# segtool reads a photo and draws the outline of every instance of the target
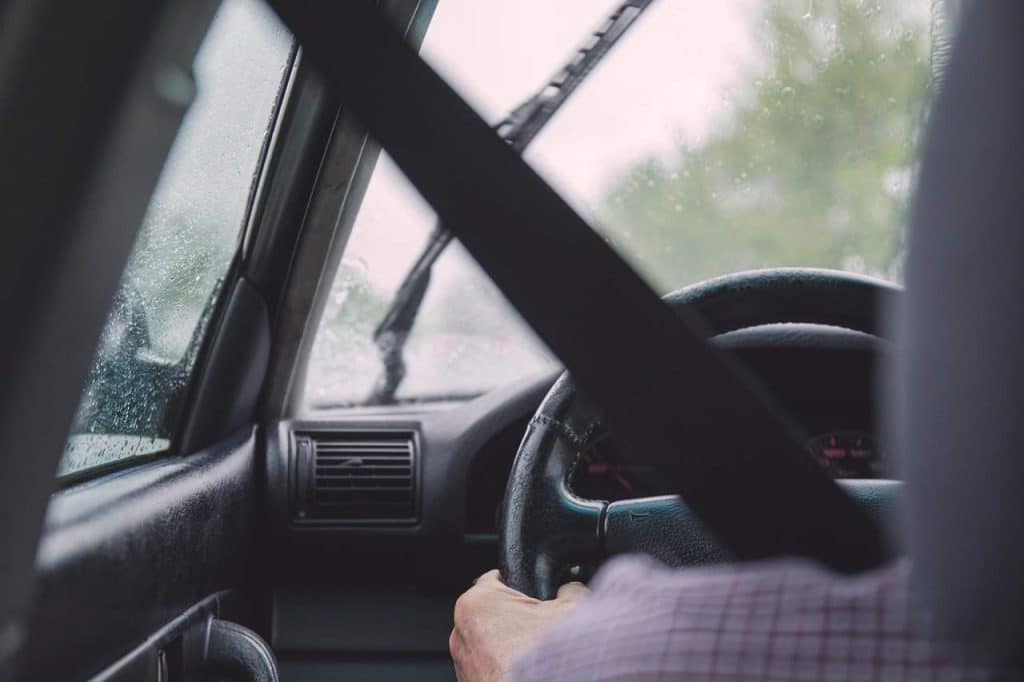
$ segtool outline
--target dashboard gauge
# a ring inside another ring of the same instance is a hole
[[[810,439],[807,445],[812,454],[833,478],[883,478],[882,463],[876,450],[873,438],[868,434],[861,431],[851,430],[825,433]]]
[[[631,463],[624,447],[612,437],[607,436],[600,439],[581,455],[581,459],[572,476],[570,486],[577,495],[585,498],[611,501],[675,493],[664,479],[648,466]],[[837,430],[818,435],[808,441],[807,447],[811,454],[833,478],[881,478],[885,476],[883,465],[871,434],[858,430]]]
[[[665,485],[663,477],[658,477],[652,467],[629,463],[628,458],[622,456],[623,449],[609,436],[600,439],[581,455],[580,462],[573,474],[571,486],[576,495],[589,499],[599,499],[612,501],[672,493]]]

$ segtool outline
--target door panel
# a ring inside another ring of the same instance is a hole
[[[22,671],[23,679],[78,679],[101,671],[210,594],[246,583],[246,559],[251,556],[255,513],[254,478],[256,437],[254,429],[245,428],[221,443],[193,456],[166,460],[116,473],[53,495],[40,548],[36,589]]]

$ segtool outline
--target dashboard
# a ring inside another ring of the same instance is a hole
[[[885,343],[870,335],[832,327],[788,324],[764,326],[725,334],[716,339],[716,343],[729,349],[766,388],[782,409],[792,416],[805,435],[804,443],[808,453],[833,479],[879,479],[888,477],[887,463],[876,443],[875,413],[873,408],[878,344]],[[582,455],[567,486],[579,497],[612,501],[675,493],[658,473],[630,455],[629,446],[610,433],[602,433]],[[493,518],[501,497],[479,500],[469,511],[470,518]],[[475,479],[481,487],[504,490],[504,481],[489,477],[507,477],[508,466],[496,472],[481,472]],[[742,429],[742,415],[736,415],[736,426]]]
[[[268,481],[275,504],[273,512],[281,532],[314,547],[321,541],[307,538],[306,531],[372,538],[394,537],[445,538],[448,542],[493,541],[497,515],[515,453],[532,415],[555,375],[526,381],[457,406],[419,406],[342,411],[278,424],[268,452]],[[808,454],[836,479],[885,478],[887,465],[876,442],[873,400],[878,348],[884,341],[864,333],[818,325],[784,324],[750,328],[721,335],[713,341],[731,353],[742,368],[759,380],[780,409],[792,416],[804,434]],[[605,433],[584,453],[569,486],[579,496],[610,501],[672,493],[654,470],[633,463],[627,445]],[[349,505],[350,517],[337,516],[329,502],[366,501]],[[744,415],[736,414],[735,428],[742,428]],[[394,515],[388,505],[401,505]]]
[[[532,416],[557,375],[530,378],[462,404],[344,410],[267,423],[264,480],[268,505],[263,512],[274,533],[267,574],[276,586],[272,614],[276,648],[302,655],[335,649],[343,641],[355,652],[395,650],[444,653],[451,626],[451,604],[471,580],[497,564],[497,518],[515,453]],[[813,325],[773,325],[720,335],[714,340],[760,381],[782,410],[788,413],[807,436],[807,453],[837,478],[878,478],[886,475],[885,447],[877,447],[873,402],[877,358],[883,341],[867,334]],[[654,471],[630,464],[627,446],[610,434],[593,442],[569,487],[582,496],[611,500],[670,493]],[[367,599],[392,627],[385,631],[359,619]],[[737,429],[744,425],[742,413],[732,417]]]

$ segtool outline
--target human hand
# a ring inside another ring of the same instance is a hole
[[[527,596],[505,585],[501,580],[497,570],[491,570],[479,578],[455,603],[454,628],[448,642],[460,682],[503,682],[516,657],[539,638],[544,631],[589,591],[582,583],[571,583],[561,586],[555,599],[542,601]]]

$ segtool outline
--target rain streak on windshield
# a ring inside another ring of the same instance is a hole
[[[900,280],[902,230],[915,170],[917,142],[929,94],[932,36],[938,23],[930,0],[723,0],[717,3],[656,2],[573,97],[526,154],[527,159],[660,293],[732,271],[775,266],[830,267]],[[382,368],[372,335],[406,270],[426,241],[434,215],[386,157],[381,156],[341,265],[318,333],[307,378],[307,399],[310,406],[360,404],[367,399]],[[397,402],[465,398],[554,368],[553,359],[465,252],[456,245],[441,257],[405,350],[407,373],[396,394]],[[496,121],[537,86],[617,3],[602,5],[581,0],[549,5],[445,0],[439,6],[424,45],[424,55],[489,121]]]

